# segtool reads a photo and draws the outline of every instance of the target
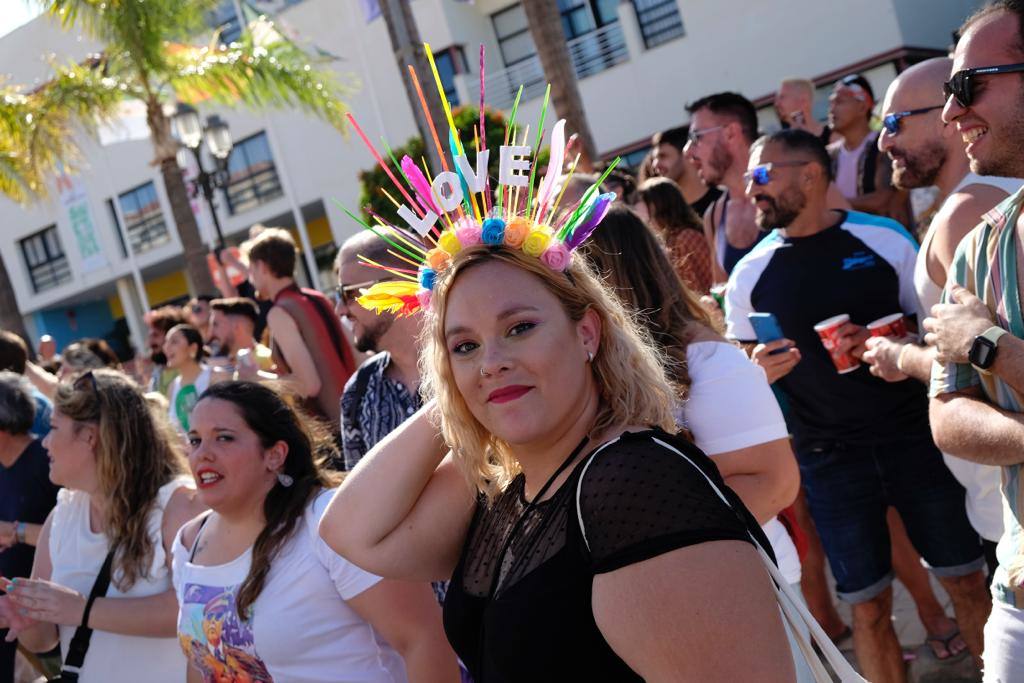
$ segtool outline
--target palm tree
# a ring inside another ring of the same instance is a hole
[[[562,26],[562,21],[556,0],[521,0],[530,31],[545,75],[551,86],[551,98],[558,115],[566,120],[566,129],[577,134],[580,154],[579,169],[587,171],[592,170],[594,162],[598,160],[596,147],[589,126],[579,91],[575,72]]]
[[[253,108],[296,106],[342,129],[345,107],[340,98],[345,92],[333,71],[311,64],[310,56],[272,30],[246,31],[240,41],[223,46],[216,35],[209,45],[193,46],[190,41],[207,30],[205,19],[222,0],[36,0],[52,16],[58,19],[66,30],[82,29],[103,43],[105,50],[90,63],[99,78],[123,98],[144,102],[154,154],[153,164],[159,166],[186,261],[186,272],[193,292],[215,292],[206,261],[206,254],[176,158],[179,143],[172,137],[167,108],[176,99],[193,103],[206,100],[225,105],[243,104]]]
[[[412,82],[407,73],[406,65],[412,65],[420,82],[431,118],[440,129],[445,129],[443,109],[428,65],[419,31],[408,0],[380,0],[380,10],[388,32],[390,41],[420,136],[426,142],[425,153],[430,163],[430,168],[441,169],[441,161],[435,146],[430,144],[430,129]]]
[[[22,87],[0,83],[0,194],[22,205],[49,195],[48,181],[62,166],[73,171],[79,159],[78,149],[73,142],[78,121],[88,129],[112,112],[121,95],[111,83],[103,81],[89,66],[73,65],[57,68],[57,75],[41,87],[27,92]],[[13,296],[1,296],[0,301],[0,328],[9,330],[29,340],[24,321]],[[13,292],[5,263],[0,258],[0,292]]]

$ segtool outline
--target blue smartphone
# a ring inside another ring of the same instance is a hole
[[[748,314],[748,318],[754,330],[759,343],[767,343],[782,339],[786,336],[783,333],[776,317],[771,313],[764,313],[754,312]],[[783,348],[770,352],[770,355],[775,355],[781,353],[785,353],[787,349]]]

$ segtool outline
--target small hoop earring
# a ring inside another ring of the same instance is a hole
[[[283,472],[279,472],[276,476],[278,481],[281,486],[286,488],[291,487],[294,483],[293,477]]]

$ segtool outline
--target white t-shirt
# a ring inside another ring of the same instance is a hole
[[[853,150],[848,150],[844,143],[839,143],[839,149],[837,159],[835,184],[846,200],[854,198],[858,195],[858,168],[860,159],[866,148],[867,143],[876,137],[870,134]]]
[[[185,662],[175,639],[129,636],[94,630],[79,679],[80,683],[181,683],[186,675]],[[61,489],[51,524],[49,546],[53,567],[51,581],[89,595],[108,552],[108,539],[104,534],[93,532],[90,527],[90,496],[82,491]],[[164,508],[175,490],[183,486],[191,486],[190,478],[182,478],[164,485],[158,492],[157,506],[151,513],[147,527],[155,551],[147,579],[139,579],[127,592],[121,592],[112,581],[105,596],[113,598],[142,598],[160,594],[171,588],[171,578],[167,567],[162,530]],[[60,625],[59,630],[62,652],[67,653],[76,627]]]
[[[200,373],[193,384],[182,387],[182,378],[180,374],[173,380],[169,389],[169,420],[176,430],[186,434],[189,430],[189,416],[192,409],[198,401],[199,396],[209,387],[212,374],[212,367],[203,365]]]
[[[346,602],[375,585],[382,579],[362,570],[332,551],[318,535],[317,527],[333,492],[324,490],[311,502],[291,537],[278,553],[247,619],[237,617],[236,592],[251,568],[251,548],[229,563],[206,567],[190,563],[191,551],[183,546],[180,531],[173,545],[174,582],[179,602],[178,632],[181,648],[190,662],[203,673],[204,681],[239,680],[238,675],[248,675],[250,681],[301,681],[305,683],[407,683],[404,661]]]
[[[727,342],[693,342],[687,346],[688,369],[691,380],[689,397],[676,419],[693,434],[695,444],[713,460],[716,455],[788,437],[788,431],[783,416],[762,369],[750,361],[741,349]],[[782,574],[790,584],[799,583],[801,576],[800,560],[796,548],[784,526],[776,517],[762,527],[772,546]]]

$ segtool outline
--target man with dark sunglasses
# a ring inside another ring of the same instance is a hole
[[[831,210],[826,199],[832,168],[821,141],[806,131],[784,130],[761,139],[751,149],[746,193],[755,201],[759,226],[773,230],[733,269],[726,295],[727,335],[751,348],[752,358],[778,386],[789,403],[793,442],[810,511],[835,577],[838,596],[852,607],[855,651],[865,677],[877,683],[906,681],[900,646],[891,622],[893,570],[886,513],[890,505],[898,509],[911,540],[953,599],[957,616],[970,620],[968,605],[985,602],[984,559],[979,538],[966,517],[963,490],[945,466],[928,430],[926,389],[912,382],[888,383],[872,376],[864,366],[838,371],[814,327],[824,320],[845,314],[849,321],[837,329],[837,354],[859,356],[868,335],[865,325],[895,312],[913,313],[917,306],[912,283],[917,243],[903,227],[890,219],[856,212]],[[774,314],[786,339],[760,345],[748,315],[753,312]]]
[[[942,304],[934,306],[924,323],[925,341],[938,347],[932,374],[931,425],[936,442],[946,452],[969,461],[1001,467],[1004,531],[996,550],[999,565],[992,584],[992,611],[984,630],[985,681],[1018,681],[1024,668],[1024,448],[1024,316],[1020,310],[1024,261],[1020,246],[1024,233],[1024,192],[1019,191],[985,214],[981,224],[961,242],[952,262]],[[1024,178],[1024,76],[1009,67],[1024,63],[1024,1],[998,0],[969,18],[960,32],[962,38],[956,46],[943,119],[955,127],[965,144],[971,172]]]
[[[919,320],[923,320],[939,300],[957,245],[980,221],[982,215],[1022,186],[1021,179],[978,175],[970,171],[968,159],[960,136],[942,121],[938,94],[952,67],[952,59],[936,58],[918,64],[904,72],[890,85],[883,107],[884,128],[879,139],[879,148],[891,158],[894,183],[902,189],[937,186],[939,195],[921,223],[921,243],[915,271],[915,286],[920,304]],[[947,465],[967,491],[967,512],[973,526],[983,538],[991,577],[995,569],[995,546],[1003,531],[999,468],[969,462],[945,454]],[[871,373],[890,381],[901,381],[910,376],[927,385],[936,355],[936,348],[918,344],[916,339],[901,340],[878,337],[869,340],[864,360],[872,365]]]
[[[420,407],[417,339],[421,325],[421,316],[398,317],[391,313],[377,314],[360,306],[356,301],[362,291],[378,282],[394,278],[382,270],[367,266],[359,259],[361,255],[387,267],[403,268],[408,266],[388,252],[389,244],[368,232],[364,232],[348,239],[342,246],[336,261],[336,270],[339,284],[335,300],[335,311],[351,328],[355,347],[358,351],[376,354],[365,361],[347,383],[341,399],[342,433],[342,447],[345,469],[349,470],[380,440],[397,427]]]

